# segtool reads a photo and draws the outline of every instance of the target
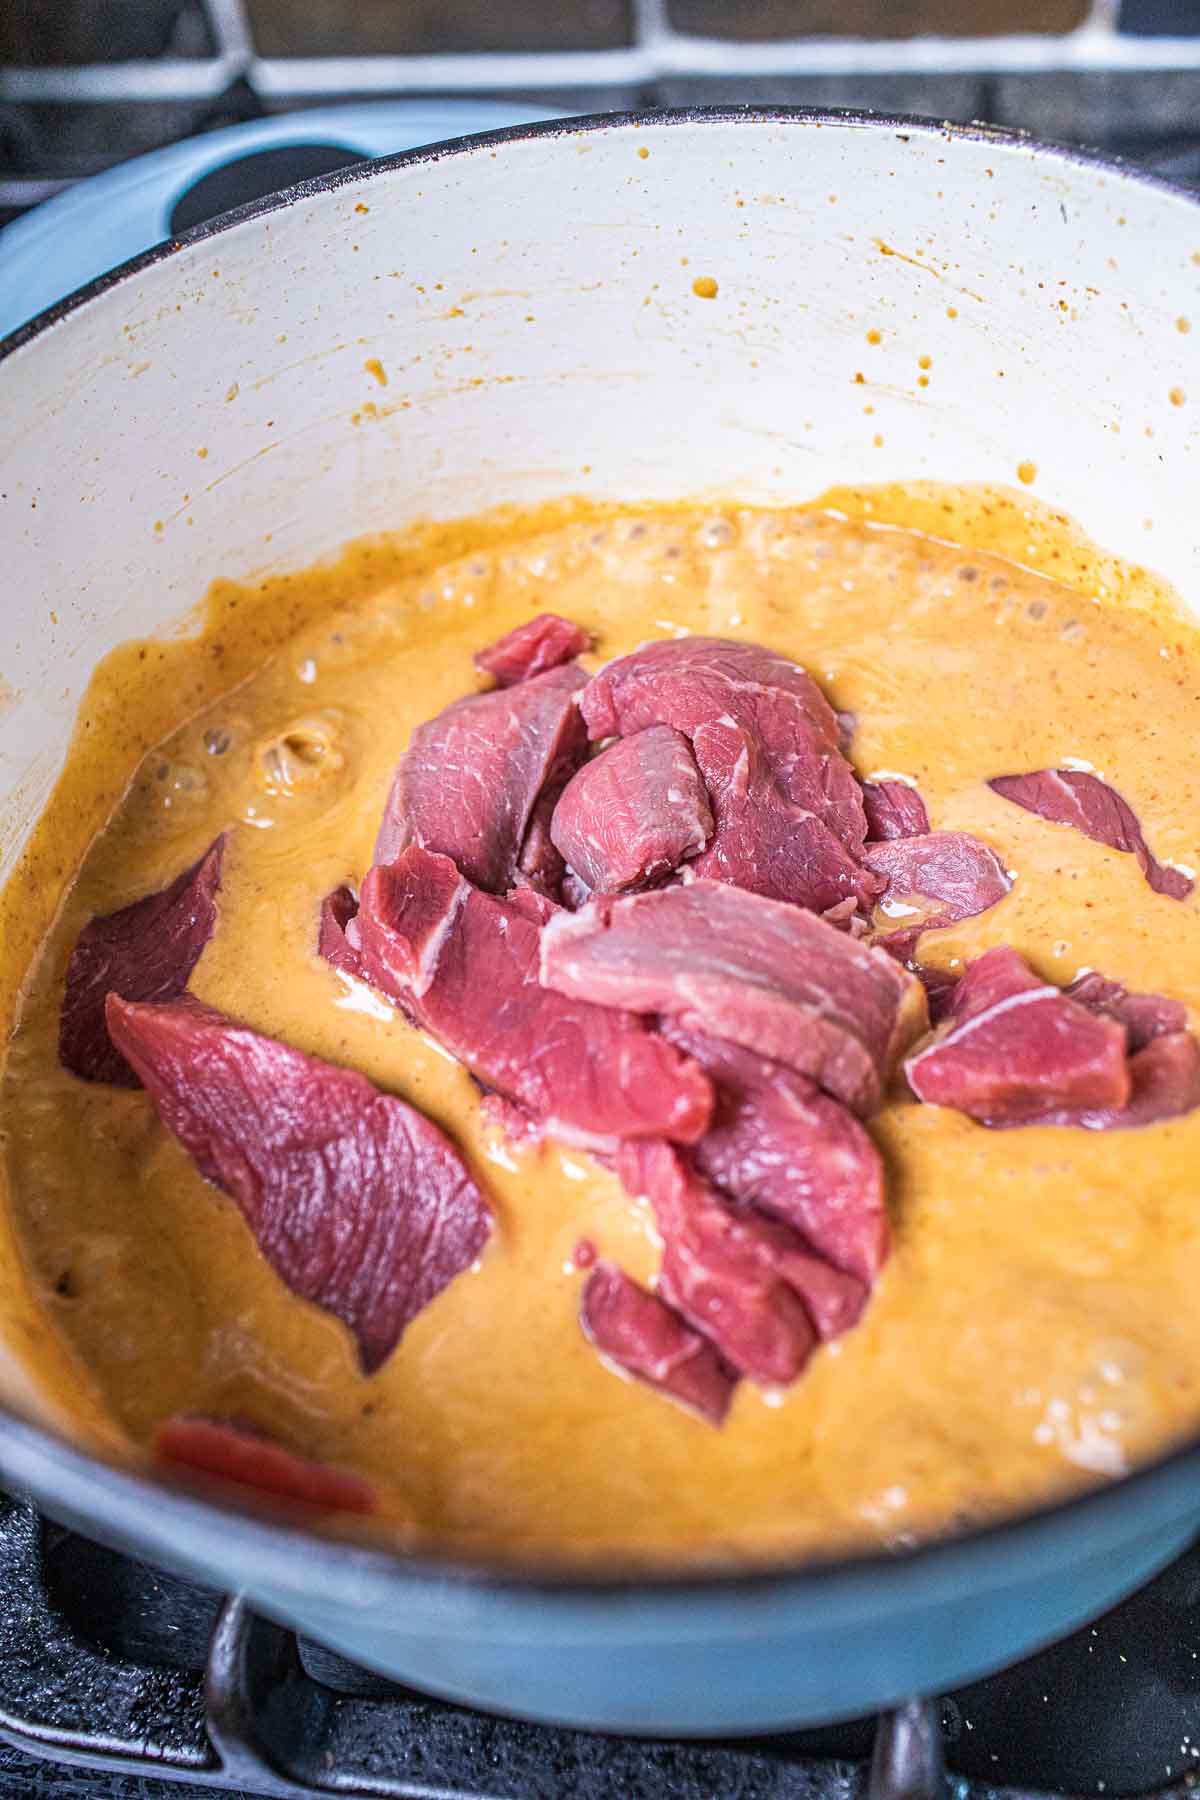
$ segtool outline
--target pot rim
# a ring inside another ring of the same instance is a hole
[[[330,1534],[264,1503],[183,1483],[166,1471],[150,1476],[74,1447],[58,1433],[0,1405],[0,1475],[54,1513],[56,1508],[98,1535],[123,1545],[148,1542],[169,1555],[172,1544],[220,1533],[231,1559],[253,1567],[264,1585],[294,1588],[297,1552],[310,1574],[314,1556],[363,1589],[394,1589],[398,1581],[433,1590],[459,1588],[519,1599],[541,1596],[580,1600],[661,1595],[687,1601],[754,1595],[786,1587],[786,1598],[844,1583],[937,1573],[952,1576],[957,1565],[991,1552],[1001,1559],[1045,1528],[1085,1536],[1091,1520],[1179,1477],[1200,1473],[1200,1434],[1113,1480],[954,1534],[857,1553],[819,1553],[750,1565],[609,1562],[590,1565],[555,1559],[492,1561],[365,1544]],[[733,125],[834,126],[987,144],[1114,175],[1122,181],[1200,206],[1200,192],[1112,154],[1036,137],[1015,129],[856,109],[728,104],[566,116],[452,139],[355,164],[266,195],[146,249],[48,307],[0,340],[0,365],[107,291],[207,239],[307,199],[408,168],[530,139],[681,126]]]

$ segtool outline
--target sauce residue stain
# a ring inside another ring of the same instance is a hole
[[[225,403],[229,403],[235,400],[238,396],[240,390],[238,383],[234,382],[228,389],[224,396]]]
[[[388,377],[380,359],[373,357],[366,360],[363,366],[365,371],[370,375],[382,386],[388,386]]]
[[[923,355],[918,358],[918,366],[921,370],[928,371],[932,366],[932,358],[927,355]]]
[[[644,146],[640,146],[638,149],[638,155],[640,159],[644,160],[648,159],[650,153],[648,147]]]
[[[875,347],[882,343],[882,334],[880,330],[873,328],[867,331],[866,336],[867,342]]]
[[[919,252],[917,256],[912,256],[898,249],[880,238],[874,238],[873,241],[881,256],[899,259],[923,274],[932,275],[937,279],[946,281],[967,297],[982,303],[982,295],[958,283],[952,282],[942,269],[937,268],[927,261],[921,260],[923,253]]]
[[[695,296],[702,299],[716,299],[719,290],[717,281],[713,277],[699,276],[693,280],[692,291]]]
[[[1172,388],[1169,392],[1169,398],[1170,402],[1173,406],[1180,407],[1185,404],[1186,396],[1185,392],[1182,388],[1177,386]]]
[[[196,452],[197,457],[201,459],[207,459],[209,452],[207,447],[199,447]]]
[[[370,210],[367,205],[360,201],[356,205],[354,209],[356,214],[367,214]]]
[[[1017,471],[1018,479],[1025,485],[1032,485],[1037,477],[1037,466],[1035,462],[1026,459],[1017,465]]]
[[[1183,316],[1179,316],[1175,322],[1177,331],[1183,334],[1188,334],[1192,328],[1189,319]]]

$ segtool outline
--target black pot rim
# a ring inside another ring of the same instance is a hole
[[[166,1538],[223,1541],[233,1558],[251,1559],[265,1585],[293,1586],[298,1555],[315,1575],[314,1558],[326,1574],[394,1593],[398,1583],[444,1589],[449,1584],[517,1598],[539,1594],[577,1598],[671,1594],[688,1600],[762,1593],[764,1589],[815,1590],[846,1580],[946,1569],[962,1559],[1016,1551],[1039,1528],[1079,1529],[1116,1504],[1131,1505],[1162,1482],[1200,1471],[1200,1435],[1115,1481],[948,1536],[851,1555],[817,1555],[749,1566],[670,1565],[488,1562],[366,1545],[325,1533],[250,1498],[240,1502],[224,1491],[204,1496],[165,1473],[151,1477],[80,1451],[54,1432],[0,1407],[0,1475],[69,1522],[125,1545]],[[390,172],[536,138],[715,124],[826,125],[989,144],[1113,174],[1123,181],[1200,205],[1200,193],[1119,157],[1009,129],[853,109],[724,105],[584,115],[554,119],[456,138],[356,164],[260,198],[148,249],[61,299],[0,340],[0,363],[36,341],[100,295],[196,244],[313,196],[373,180]]]

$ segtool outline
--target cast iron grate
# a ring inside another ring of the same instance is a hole
[[[861,1720],[819,1731],[732,1742],[677,1743],[624,1739],[485,1716],[399,1687],[254,1615],[247,1607],[48,1525],[28,1505],[0,1500],[0,1797],[148,1800],[180,1791],[303,1799],[335,1795],[377,1800],[853,1800],[919,1800],[941,1791],[943,1756],[960,1800],[1006,1800],[1037,1792],[1104,1797],[1182,1792],[1200,1758],[1200,1549],[1191,1552],[1139,1595],[1065,1643],[936,1704],[917,1703],[882,1721]]]

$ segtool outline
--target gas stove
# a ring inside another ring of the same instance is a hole
[[[1009,12],[1042,22],[1006,35],[898,39],[877,29],[888,7],[858,0],[832,10],[862,26],[859,37],[787,35],[791,14],[775,0],[598,0],[578,9],[480,0],[427,9],[365,3],[346,9],[342,41],[321,39],[318,9],[284,1],[145,0],[93,5],[34,0],[0,11],[0,226],[0,333],[127,256],[259,194],[360,158],[563,112],[737,101],[873,108],[1003,124],[1104,147],[1200,188],[1200,5],[1181,0],[1014,0]],[[918,1698],[895,1715],[786,1736],[732,1742],[668,1743],[615,1738],[488,1717],[402,1689],[252,1614],[243,1604],[105,1550],[0,1496],[0,1799],[165,1800],[170,1794],[385,1797],[389,1800],[848,1800],[926,1800],[952,1789],[961,1800],[1040,1793],[1113,1797],[1185,1790],[1200,1773],[1200,1547],[1096,1624],[1010,1670],[953,1695]],[[282,17],[302,42],[279,42]]]
[[[997,1800],[1042,1792],[1105,1798],[1187,1790],[1200,1770],[1200,1546],[1096,1624],[1015,1667],[950,1696],[916,1701],[890,1716],[764,1739],[677,1743],[619,1738],[486,1716],[403,1689],[253,1614],[244,1604],[153,1569],[42,1520],[30,1506],[0,1499],[0,1797],[87,1800],[165,1800],[183,1793],[287,1797],[354,1795],[360,1800],[842,1800],[865,1794],[872,1800]]]

